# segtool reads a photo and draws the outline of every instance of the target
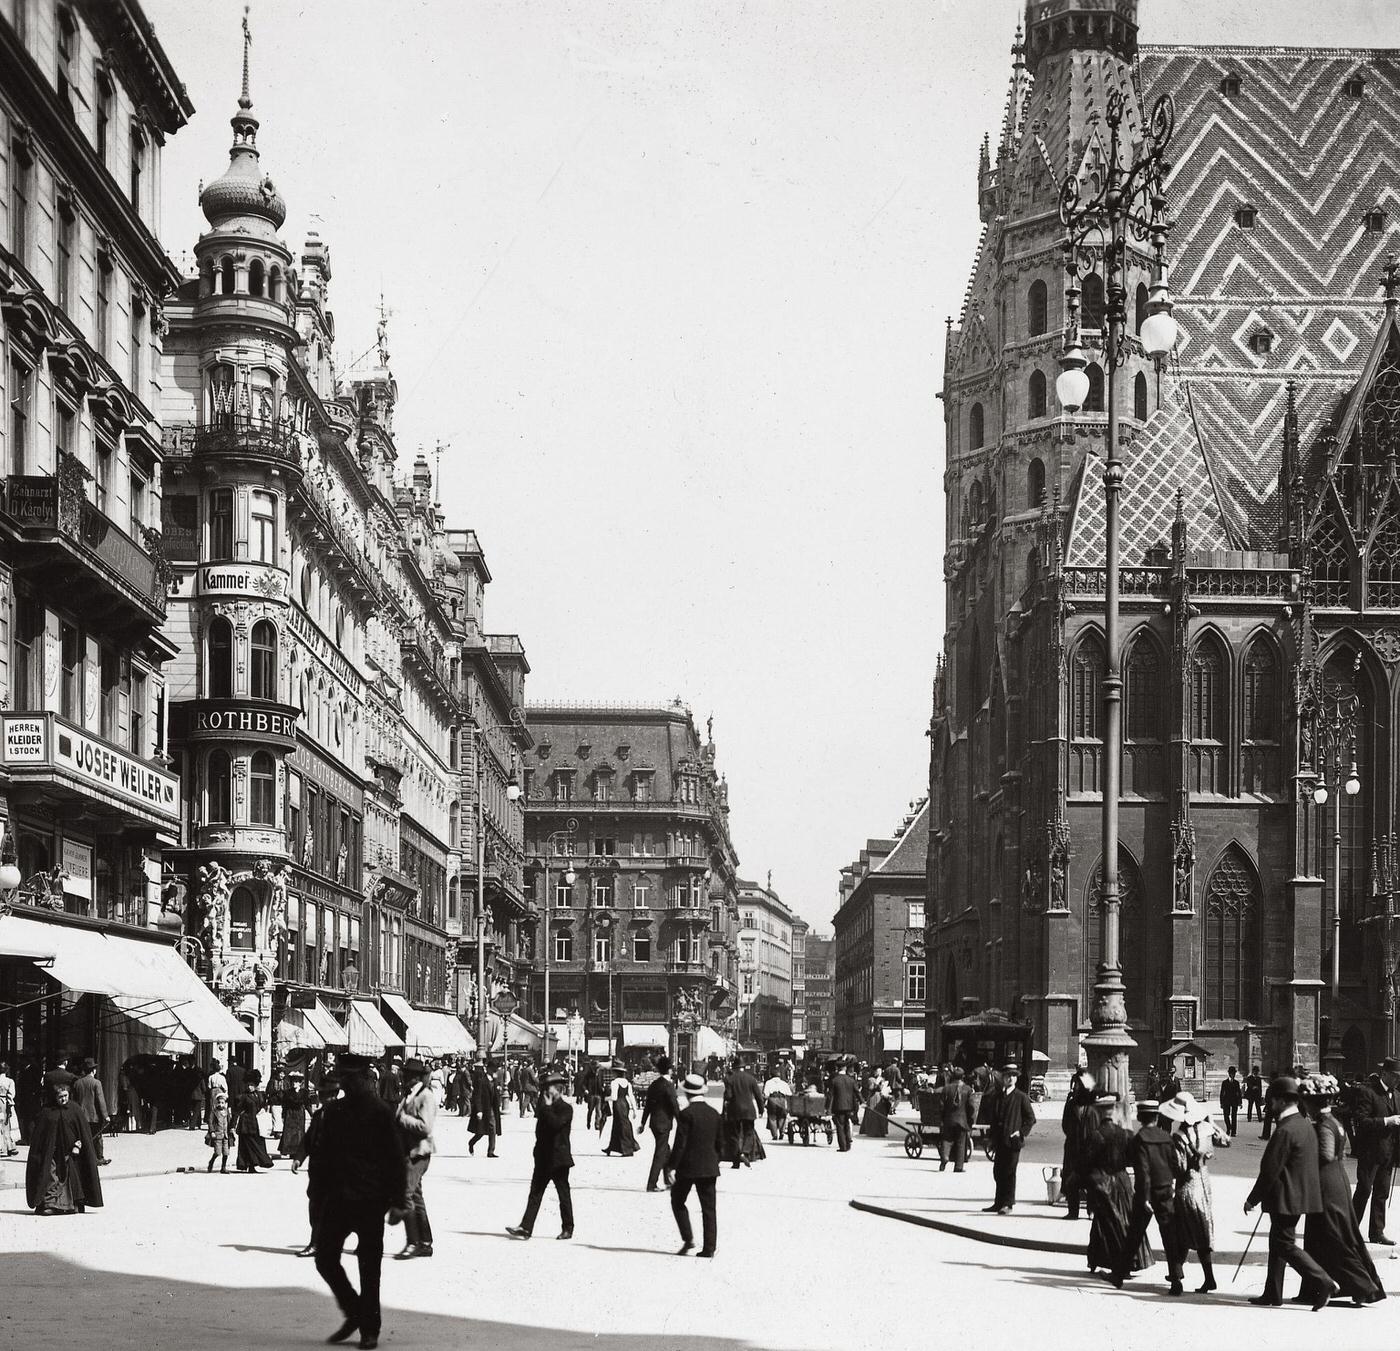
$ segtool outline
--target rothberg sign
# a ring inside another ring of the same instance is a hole
[[[205,700],[188,703],[188,733],[192,740],[243,740],[274,745],[284,749],[292,749],[296,743],[296,724],[300,710],[284,705],[273,705],[260,701],[222,700]]]
[[[95,788],[176,826],[180,822],[179,779],[49,714],[3,717],[3,759],[13,778],[20,781],[39,777],[64,779]]]

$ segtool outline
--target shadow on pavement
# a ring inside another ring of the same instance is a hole
[[[206,1351],[317,1345],[339,1325],[340,1318],[330,1297],[298,1287],[251,1285],[228,1289],[171,1277],[161,1279],[97,1270],[47,1254],[7,1254],[4,1261],[7,1291],[4,1344],[32,1351],[72,1351],[75,1326],[102,1327],[105,1345],[147,1351]],[[391,1277],[380,1340],[386,1349],[404,1345],[423,1349],[486,1345],[498,1351],[649,1351],[663,1345],[666,1351],[764,1351],[753,1343],[730,1338],[665,1333],[618,1334],[549,1326],[528,1326],[401,1309],[393,1305]],[[346,1266],[354,1279],[353,1261]]]

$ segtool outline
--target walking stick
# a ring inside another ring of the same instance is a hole
[[[1261,1210],[1247,1244],[1235,1271],[1231,1278],[1232,1284],[1238,1276],[1254,1239],[1256,1235],[1264,1213],[1261,1208]]]

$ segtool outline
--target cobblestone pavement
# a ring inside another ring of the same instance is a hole
[[[976,1223],[992,1182],[985,1162],[958,1180],[937,1173],[936,1156],[908,1160],[897,1132],[888,1140],[859,1139],[848,1156],[828,1146],[770,1145],[767,1161],[720,1179],[719,1256],[712,1262],[681,1258],[666,1196],[643,1192],[648,1150],[628,1160],[602,1157],[597,1136],[575,1130],[577,1238],[557,1243],[552,1195],[529,1244],[510,1241],[503,1229],[520,1218],[529,1166],[530,1124],[510,1116],[497,1160],[467,1156],[465,1123],[446,1118],[426,1187],[437,1243],[433,1259],[385,1263],[383,1347],[673,1351],[930,1346],[951,1328],[963,1339],[1001,1324],[1007,1344],[1077,1347],[1090,1327],[1100,1348],[1156,1348],[1195,1338],[1204,1346],[1262,1337],[1272,1346],[1388,1344],[1394,1309],[1255,1310],[1244,1301],[1262,1285],[1263,1269],[1251,1259],[1234,1283],[1222,1263],[1223,1297],[1166,1299],[1159,1266],[1118,1292],[1086,1276],[1078,1254],[1008,1249],[857,1211],[848,1202],[861,1196],[893,1209],[961,1209]],[[206,1175],[199,1134],[169,1131],[151,1140],[116,1140],[104,1209],[68,1218],[38,1218],[25,1211],[22,1191],[0,1189],[0,1257],[6,1277],[0,1302],[0,1347],[46,1351],[90,1338],[107,1347],[168,1351],[317,1345],[338,1321],[310,1262],[292,1255],[305,1238],[304,1180],[283,1163],[260,1177]],[[1038,1161],[1027,1159],[1016,1225],[1067,1242],[1088,1228],[1049,1218]],[[1239,1251],[1247,1237],[1231,1162],[1221,1170],[1221,1249]],[[1400,1266],[1377,1249],[1383,1282],[1400,1296]],[[1046,1120],[1039,1148],[1051,1158],[1059,1128]],[[154,1172],[183,1162],[202,1170],[185,1174]],[[145,1176],[119,1176],[149,1158]],[[402,1230],[389,1230],[389,1251],[401,1245]]]

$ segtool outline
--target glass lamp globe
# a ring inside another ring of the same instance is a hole
[[[576,882],[576,873],[571,869],[564,874],[565,883],[571,886]]]
[[[1325,805],[1328,799],[1328,791],[1325,785],[1318,783],[1313,792],[1313,800],[1318,805]]]
[[[1169,289],[1164,279],[1160,278],[1154,283],[1149,297],[1148,314],[1139,332],[1139,338],[1147,355],[1155,361],[1167,357],[1175,348],[1181,332],[1172,314],[1173,305]]]
[[[1355,796],[1359,793],[1361,786],[1359,778],[1354,769],[1345,783],[1345,791],[1348,796]]]
[[[519,799],[522,791],[520,787],[517,783],[512,782],[507,785],[506,792],[507,800],[513,802]]]
[[[0,864],[0,891],[10,892],[18,888],[21,883],[22,878],[19,870],[15,863],[8,863]]]
[[[1084,368],[1085,363],[1082,351],[1076,348],[1062,358],[1064,368],[1056,378],[1056,394],[1061,405],[1069,413],[1075,413],[1084,406],[1090,392],[1090,380]]]

